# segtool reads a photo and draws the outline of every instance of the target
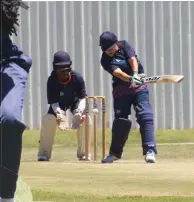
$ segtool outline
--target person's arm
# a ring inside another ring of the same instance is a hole
[[[126,41],[124,41],[124,50],[129,64],[133,72],[133,74],[138,74],[138,65],[135,51],[131,45]]]
[[[84,99],[86,96],[86,87],[85,82],[81,74],[77,74],[77,75],[78,89],[77,87],[78,91],[77,93],[78,95],[79,100],[80,99]]]
[[[138,65],[136,57],[132,56],[132,57],[128,59],[128,61],[132,69],[133,73],[134,74],[138,74]]]
[[[142,82],[140,77],[138,76],[139,75],[134,73],[133,76],[131,76],[122,71],[120,68],[118,68],[116,69],[112,72],[112,76],[113,75],[118,78],[126,82],[130,82],[134,88],[135,87],[136,87],[144,83]]]
[[[112,73],[112,75],[113,75],[118,78],[126,82],[130,82],[130,79],[131,77],[120,69],[121,68],[119,68],[115,69]]]
[[[54,112],[57,114],[57,113],[62,114],[65,112],[60,108],[59,103],[59,102],[55,103],[52,103],[51,106]]]
[[[76,109],[74,109],[72,113],[74,114],[79,113],[83,113],[83,110],[84,112],[86,102],[85,97],[87,96],[86,91],[85,81],[84,80],[81,74],[77,73],[77,94],[79,101],[79,102]]]
[[[60,108],[59,104],[58,93],[58,89],[57,91],[56,86],[54,82],[53,81],[52,77],[49,77],[47,83],[47,96],[48,104],[50,104],[54,112],[57,116],[58,118],[60,117],[64,117],[62,116],[66,113]]]
[[[59,102],[58,95],[58,89],[57,91],[56,86],[51,76],[50,76],[47,81],[47,100],[48,104],[51,104]]]
[[[109,63],[104,63],[106,62],[101,61],[101,63],[104,69],[112,75],[122,80],[123,81],[127,82],[131,82],[133,86],[139,85],[143,83],[139,80],[139,78],[134,78],[134,76],[131,76],[122,71],[118,66],[114,65],[110,65]],[[129,59],[131,59],[130,57]],[[135,65],[134,67],[136,67]],[[137,67],[138,69],[138,66]]]
[[[140,76],[138,74],[138,64],[137,57],[135,51],[131,45],[126,41],[124,41],[124,50],[129,64],[133,73],[130,79],[131,82],[133,86],[135,86],[142,85],[143,83],[143,81],[142,81]]]
[[[110,64],[110,62],[107,62],[102,56],[101,63],[101,64],[104,70],[111,74],[111,75],[120,79],[123,81],[128,82],[130,82],[130,75],[127,74],[121,70],[118,66]]]
[[[114,76],[126,82],[130,82],[130,80],[131,76],[122,71],[118,66],[112,65],[108,65],[110,66],[106,65],[106,67],[104,64],[103,68],[113,76]]]

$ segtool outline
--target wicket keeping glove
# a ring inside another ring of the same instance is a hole
[[[68,122],[67,121],[65,112],[59,108],[58,107],[56,111],[55,111],[57,119],[58,128],[63,131],[66,130],[70,129],[69,128]]]
[[[134,87],[138,87],[142,85],[143,83],[142,77],[144,77],[144,75],[142,74],[140,75],[136,72],[134,72],[133,76],[130,76],[130,81],[132,86]]]
[[[82,119],[82,114],[81,110],[79,110],[78,108],[76,109],[71,113],[73,114],[72,127],[74,129],[78,129],[80,126]]]
[[[86,102],[85,98],[79,100],[78,108],[77,108],[72,112],[73,116],[72,127],[73,129],[77,129],[80,128],[81,124],[83,123],[85,119],[84,112],[86,104]]]

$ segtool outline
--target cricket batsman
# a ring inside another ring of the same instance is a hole
[[[54,138],[56,131],[57,126],[61,131],[67,130],[70,128],[77,129],[77,140],[78,144],[77,153],[77,158],[80,160],[85,160],[85,126],[84,122],[85,112],[85,102],[86,92],[84,79],[80,73],[73,71],[71,67],[72,63],[71,59],[68,53],[63,51],[59,51],[54,54],[53,63],[53,70],[47,81],[47,99],[50,106],[47,114],[43,116],[42,120],[42,124],[40,134],[40,141],[38,155],[38,161],[49,161],[51,157],[53,142],[54,144]],[[72,125],[73,126],[69,127],[66,117],[66,113],[69,108],[73,116]],[[90,127],[91,121],[90,119],[88,128]],[[91,158],[91,155],[88,156]]]
[[[10,36],[14,34],[17,35],[17,30],[16,25],[18,25],[19,7],[23,7],[25,10],[29,7],[20,0],[9,1],[5,0],[0,0],[0,7],[1,10],[0,21],[1,28],[0,33],[0,202],[14,202],[15,195],[20,165],[21,154],[22,148],[22,135],[26,127],[24,123],[21,120],[21,116],[24,100],[24,96],[26,84],[28,77],[29,72],[32,64],[32,61],[30,57],[24,54],[22,50],[16,45],[11,42]]]
[[[102,163],[112,163],[116,160],[121,159],[124,147],[128,137],[131,127],[131,121],[127,118],[131,114],[131,110],[132,104],[136,114],[137,122],[140,126],[140,130],[142,143],[143,154],[147,163],[155,163],[155,154],[157,154],[155,138],[154,131],[154,118],[151,105],[149,99],[149,92],[147,86],[141,81],[141,77],[144,76],[144,69],[133,48],[126,40],[118,41],[117,36],[113,33],[109,31],[106,31],[101,34],[100,39],[100,45],[102,51],[101,64],[105,71],[106,71],[112,75],[113,83],[112,85],[113,89],[114,117],[112,128],[112,139],[109,154],[106,158],[102,160]]]

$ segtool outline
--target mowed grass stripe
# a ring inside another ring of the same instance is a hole
[[[194,144],[165,145],[162,143],[183,143],[194,142],[194,130],[186,130],[164,131],[162,130],[156,131],[156,139],[159,144],[156,164],[146,164],[142,155],[141,140],[138,130],[132,130],[124,150],[123,159],[113,164],[104,165],[100,163],[101,155],[101,147],[98,148],[98,162],[80,162],[76,160],[77,139],[75,131],[68,131],[64,132],[58,131],[55,139],[55,143],[53,150],[52,158],[50,162],[37,162],[37,158],[39,135],[39,131],[25,131],[23,145],[22,161],[21,166],[20,173],[31,188],[33,193],[34,201],[77,202],[122,202],[174,202],[194,202],[194,176]],[[108,130],[107,137],[107,153],[109,148],[111,134]],[[99,134],[99,145],[101,145],[101,134]]]
[[[156,130],[155,133],[156,135],[156,139],[157,143],[187,143],[194,142],[194,130]],[[77,139],[76,132],[75,130],[65,131],[60,131],[58,130],[56,134],[55,140],[55,144],[57,145],[61,145],[65,147],[76,147],[77,145]],[[39,143],[40,131],[38,130],[27,130],[24,132],[23,139],[23,147],[26,148],[37,147]],[[139,130],[132,130],[130,133],[128,140],[126,144],[126,145],[137,144],[141,144],[141,140]],[[107,146],[109,146],[111,138],[111,131],[107,129],[106,136],[107,142]],[[99,131],[98,134],[98,142],[100,146],[101,144],[101,131]]]
[[[97,195],[90,195],[86,193],[85,195],[80,195],[76,193],[70,194],[60,193],[43,191],[39,190],[33,190],[32,193],[33,191],[34,200],[36,199],[40,200],[40,199],[44,201],[49,200],[51,201],[52,200],[55,202],[192,202],[194,201],[194,197],[190,197],[184,196],[186,197],[169,196],[155,197],[135,196],[123,196],[119,197],[115,195],[107,197],[105,197]]]

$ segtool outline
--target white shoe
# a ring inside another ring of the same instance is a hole
[[[38,161],[49,161],[48,157],[46,156],[38,156]]]
[[[145,161],[148,163],[155,163],[155,154],[153,150],[149,149],[146,154],[145,157]]]

